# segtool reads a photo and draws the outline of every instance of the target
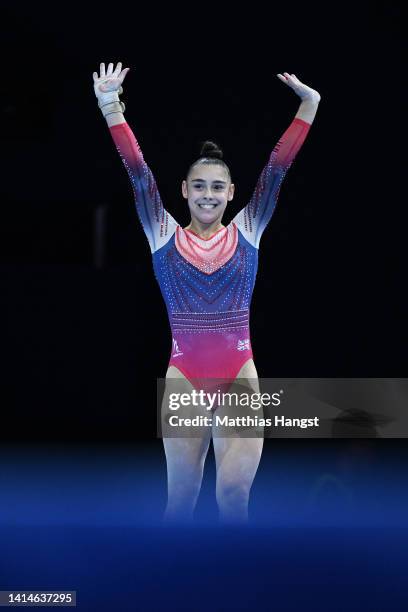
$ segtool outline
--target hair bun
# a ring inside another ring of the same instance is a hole
[[[223,159],[223,153],[217,144],[208,140],[201,143],[200,157],[214,158]]]

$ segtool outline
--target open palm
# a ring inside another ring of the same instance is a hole
[[[94,86],[95,96],[98,98],[105,93],[118,91],[118,94],[125,77],[130,68],[126,68],[122,70],[122,63],[119,61],[115,69],[113,63],[109,63],[106,72],[104,63],[100,63],[100,75],[96,72],[93,73]]]

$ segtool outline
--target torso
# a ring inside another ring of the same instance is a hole
[[[251,347],[249,325],[249,309],[257,270],[258,250],[245,239],[233,222],[216,232],[209,239],[204,239],[189,230],[178,227],[171,239],[153,255],[154,270],[166,304],[172,332],[172,351],[166,377],[184,378],[193,384],[202,382],[207,379],[216,379],[257,378]]]

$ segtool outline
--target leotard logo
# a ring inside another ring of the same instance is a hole
[[[183,352],[181,352],[178,346],[177,340],[173,339],[173,357],[175,357],[183,355]]]
[[[241,340],[238,340],[237,346],[237,350],[243,351],[244,350],[249,350],[250,348],[249,343],[249,339],[245,339]]]

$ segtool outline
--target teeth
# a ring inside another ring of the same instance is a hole
[[[211,208],[215,208],[215,205],[213,204],[200,204],[198,205],[202,208],[210,209]]]

